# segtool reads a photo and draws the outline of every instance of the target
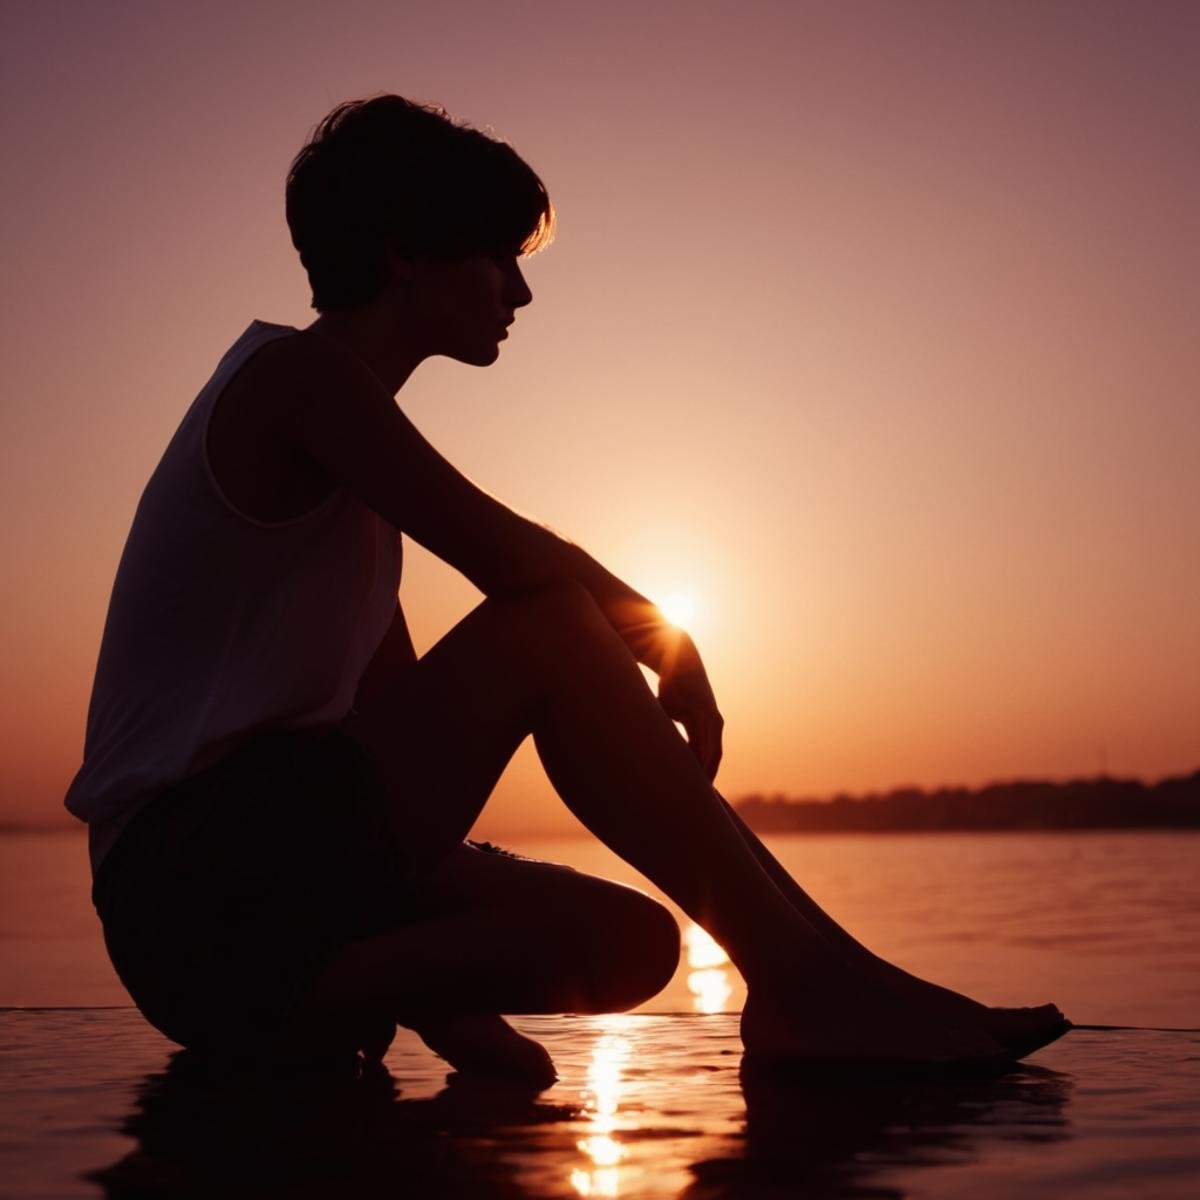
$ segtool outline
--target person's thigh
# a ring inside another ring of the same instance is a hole
[[[572,586],[556,586],[515,598],[484,601],[369,704],[362,706],[346,728],[368,753],[395,798],[398,829],[418,861],[442,858],[462,843],[512,755],[534,728],[539,704],[544,703],[547,676],[588,637],[617,638],[586,593]]]
[[[349,944],[330,960],[299,1013],[300,1020],[335,1020],[370,1014],[409,1019],[424,1012],[596,1012],[626,1009],[649,998],[667,984],[679,960],[679,930],[668,910],[638,890],[554,864],[502,855],[463,845],[423,878],[414,922]]]

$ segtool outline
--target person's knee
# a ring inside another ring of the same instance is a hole
[[[563,636],[575,645],[590,634],[611,635],[611,628],[592,596],[582,585],[572,580],[563,580],[539,586],[504,602],[510,615],[530,640],[555,646]]]
[[[596,953],[594,961],[599,968],[592,981],[593,1007],[599,1011],[623,1010],[634,1007],[655,995],[669,983],[678,965],[680,954],[679,928],[672,914],[661,904],[635,889],[622,887],[611,900],[604,920],[595,931],[603,943],[603,949]]]
[[[655,995],[666,987],[676,972],[680,959],[681,943],[679,926],[670,911],[661,904],[648,897],[643,897],[642,911],[638,918],[640,948],[639,993],[632,1003],[640,1003]]]

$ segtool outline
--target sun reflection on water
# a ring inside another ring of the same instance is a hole
[[[690,971],[687,977],[687,985],[693,996],[693,1007],[700,1013],[718,1013],[724,1011],[733,991],[725,965],[730,962],[723,948],[699,925],[690,923],[683,935]]]
[[[632,1051],[631,1042],[620,1033],[625,1019],[619,1015],[603,1019],[603,1032],[594,1046],[587,1074],[587,1085],[582,1092],[584,1115],[590,1126],[589,1135],[578,1142],[577,1146],[590,1160],[590,1167],[572,1169],[569,1182],[579,1196],[618,1197],[620,1181],[620,1164],[626,1150],[614,1136],[623,1082],[623,1071]]]

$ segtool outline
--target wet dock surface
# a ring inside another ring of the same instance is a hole
[[[517,1018],[515,1025],[547,1044],[560,1070],[560,1082],[540,1095],[455,1077],[410,1034],[403,1030],[379,1070],[306,1077],[215,1068],[176,1051],[131,1009],[0,1012],[0,1064],[5,1088],[0,1174],[12,1199],[90,1197],[509,1197],[875,1197],[1192,1197],[1200,1179],[1200,1038],[1195,1034],[1074,1032],[1001,1078],[930,1083],[767,1075],[743,1070],[736,1014]]]

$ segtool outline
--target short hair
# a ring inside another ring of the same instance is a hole
[[[481,253],[529,254],[546,247],[554,236],[555,213],[542,181],[508,144],[455,119],[438,106],[419,104],[394,94],[339,104],[319,125],[290,166],[285,192],[287,223],[312,287],[312,306],[318,311],[367,303],[378,295],[384,283],[388,242],[411,257],[459,258]]]

